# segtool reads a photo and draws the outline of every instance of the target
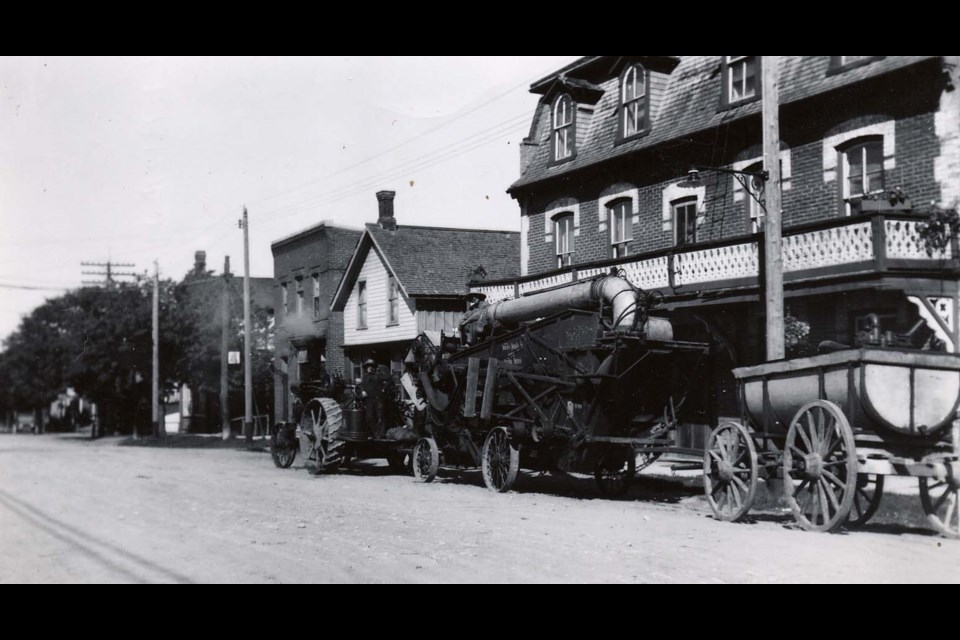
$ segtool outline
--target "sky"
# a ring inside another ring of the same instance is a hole
[[[576,56],[504,57],[134,58],[0,58],[0,340],[9,336],[33,308],[94,276],[81,274],[81,262],[134,263],[120,270],[146,273],[157,259],[161,276],[178,280],[192,268],[195,250],[207,251],[207,267],[220,271],[228,254],[233,273],[243,273],[243,235],[237,224],[245,205],[249,212],[251,276],[273,277],[271,242],[324,220],[357,227],[377,220],[376,190],[394,189],[397,223],[519,230],[519,206],[504,191],[519,175],[519,142],[527,134],[539,96],[529,93],[529,84],[575,60]]]

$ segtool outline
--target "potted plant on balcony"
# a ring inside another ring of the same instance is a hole
[[[875,212],[899,212],[903,213],[912,211],[912,203],[900,187],[888,190],[849,198],[846,200],[850,205],[852,214]]]
[[[925,249],[928,255],[932,256],[934,252],[942,252],[960,232],[960,215],[956,208],[944,209],[935,206],[930,209],[927,222],[922,224],[918,225],[918,232],[924,244]]]

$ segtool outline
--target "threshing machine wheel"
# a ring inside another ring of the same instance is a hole
[[[758,479],[758,459],[753,439],[745,427],[736,422],[728,422],[720,425],[710,433],[706,443],[703,466],[704,472],[703,478],[705,495],[716,517],[723,521],[735,521],[747,513],[752,506],[755,496]]]
[[[341,449],[345,443],[337,438],[343,422],[342,410],[337,402],[329,398],[314,398],[309,401],[305,407],[301,419],[301,430],[313,434],[315,438],[313,455],[308,456],[308,466],[312,466],[311,471],[318,473],[335,471],[342,461]]]
[[[421,482],[428,483],[434,480],[437,474],[439,465],[439,450],[436,441],[432,438],[427,437],[419,439],[411,454],[411,465],[414,478]]]
[[[392,450],[387,452],[386,459],[390,468],[394,473],[405,474],[409,473],[410,467],[407,463],[407,456],[404,452]]]
[[[960,538],[960,482],[960,478],[953,476],[948,465],[948,476],[944,479],[921,477],[919,483],[921,503],[929,521],[936,530],[945,535],[952,538]]]
[[[280,423],[275,427],[271,436],[270,450],[274,464],[279,468],[289,468],[294,461],[297,451],[297,444],[294,433],[296,426],[291,423]]]
[[[626,446],[612,447],[605,451],[596,466],[594,476],[599,490],[602,495],[609,497],[621,497],[629,490],[636,473],[636,456],[632,447]]]
[[[519,469],[519,451],[510,441],[510,435],[505,427],[496,427],[489,432],[483,445],[481,457],[481,468],[485,486],[493,491],[505,492],[511,489],[516,480]]]
[[[856,494],[858,463],[853,432],[846,417],[836,404],[825,400],[817,400],[801,407],[790,424],[783,453],[783,474],[785,495],[796,520],[804,529],[812,531],[829,531],[846,522]]]
[[[865,525],[874,514],[879,506],[884,491],[884,475],[860,473],[857,477],[856,488],[853,505],[849,513],[846,525],[853,528]]]

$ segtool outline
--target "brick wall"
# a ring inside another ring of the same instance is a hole
[[[894,152],[885,169],[885,188],[901,187],[918,211],[932,202],[960,199],[960,91],[944,91],[943,81],[924,70],[924,74],[874,78],[843,90],[781,107],[781,148],[789,149],[790,179],[782,198],[784,227],[845,215],[841,203],[841,177],[836,170],[838,151],[824,142],[867,127],[882,128],[892,123]],[[609,227],[600,220],[599,202],[613,189],[637,189],[638,214],[628,249],[631,255],[674,246],[674,228],[663,229],[664,190],[682,179],[689,165],[726,166],[762,155],[760,117],[755,114],[679,142],[672,142],[523,188],[516,194],[529,218],[528,241],[528,274],[556,269],[555,234],[545,232],[544,212],[557,210],[564,202],[575,203],[579,211],[579,235],[574,238],[574,262],[579,264],[611,258]],[[701,175],[705,191],[702,222],[698,228],[699,242],[750,233],[746,197],[735,200],[733,176],[703,171]],[[605,116],[599,108],[594,119]],[[599,143],[596,136],[584,142]]]

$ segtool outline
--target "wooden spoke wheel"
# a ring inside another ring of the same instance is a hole
[[[865,525],[874,514],[879,506],[883,494],[884,484],[884,476],[876,474],[866,474],[862,473],[857,475],[857,480],[853,504],[847,518],[846,525],[853,528]]]
[[[275,465],[279,468],[289,468],[295,459],[298,448],[298,442],[295,435],[295,425],[287,423],[282,423],[277,425],[271,437],[270,449],[272,458]]]
[[[710,433],[706,443],[704,454],[704,473],[703,478],[705,495],[716,517],[723,521],[736,521],[750,510],[754,500],[758,481],[758,459],[753,439],[745,427],[737,423],[729,422],[720,425]]]
[[[426,483],[433,481],[437,474],[439,466],[439,450],[436,441],[432,438],[421,438],[416,444],[411,454],[411,461],[412,473],[416,480]]]
[[[502,492],[508,491],[516,481],[519,469],[519,450],[512,445],[507,429],[503,427],[496,427],[488,433],[483,446],[481,456],[481,470],[485,486],[493,491]]]
[[[856,491],[858,466],[854,437],[848,420],[837,405],[829,401],[817,400],[802,407],[791,422],[787,435],[783,455],[783,474],[785,495],[796,520],[804,529],[812,531],[830,531],[845,522],[853,504]]]
[[[403,474],[407,474],[411,468],[407,460],[407,456],[404,452],[398,451],[388,451],[386,455],[386,459],[390,468],[394,473]]]
[[[942,480],[934,478],[920,477],[919,483],[921,503],[929,521],[936,530],[945,535],[952,538],[960,538],[960,479],[950,472],[949,466],[947,478]]]
[[[601,494],[608,497],[620,497],[628,492],[636,473],[636,458],[632,448],[627,446],[608,448],[596,465],[594,476],[596,483]]]

